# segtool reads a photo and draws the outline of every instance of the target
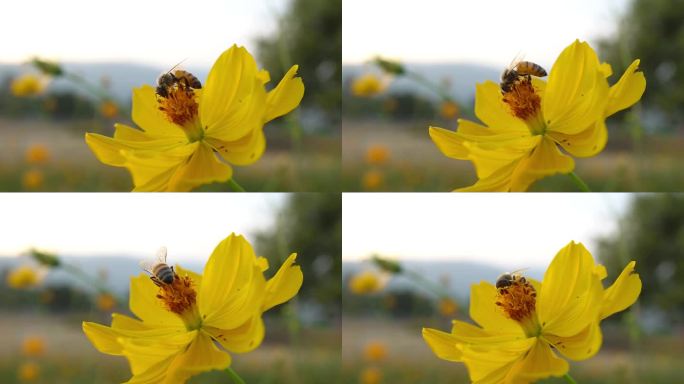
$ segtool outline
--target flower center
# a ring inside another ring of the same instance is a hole
[[[184,131],[191,143],[202,139],[204,135],[204,131],[199,120],[198,105],[193,87],[189,85],[189,83],[170,74],[162,75],[162,79],[170,79],[165,81],[160,80],[160,84],[157,88],[157,101],[159,105],[159,110],[163,112],[166,118],[171,122],[181,127]]]
[[[512,83],[506,91],[502,91],[503,97],[503,102],[509,106],[511,114],[521,119],[526,122],[532,134],[537,135],[544,134],[546,128],[541,111],[541,98],[532,83],[530,75],[521,75]]]
[[[191,277],[186,275],[181,278],[178,274],[174,274],[174,278],[172,283],[168,284],[163,283],[159,284],[159,292],[156,297],[162,301],[162,303],[167,310],[176,314],[182,319],[188,330],[200,329],[201,323],[201,317],[196,302],[197,294],[194,287],[194,283]]]
[[[532,285],[522,276],[514,274],[508,285],[497,288],[497,295],[496,304],[503,312],[505,316],[519,323],[528,337],[539,335],[540,329],[535,311],[536,305],[536,291]]]

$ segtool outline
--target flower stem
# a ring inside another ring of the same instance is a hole
[[[244,188],[233,179],[235,178],[231,178],[228,182],[229,187],[235,192],[246,192]]]
[[[573,172],[569,172],[568,175],[578,187],[582,192],[591,192],[590,188],[588,186],[582,179]]]
[[[451,96],[441,87],[431,82],[426,78],[418,73],[407,71],[406,76],[411,79],[422,85],[436,94],[440,98],[444,101],[453,101]]]
[[[563,377],[568,383],[573,384],[577,384],[577,383],[567,372]]]
[[[227,369],[226,367],[226,371],[230,377],[233,382],[237,384],[246,384],[246,383],[232,368],[228,367]]]

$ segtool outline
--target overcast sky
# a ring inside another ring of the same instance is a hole
[[[588,194],[551,193],[511,194],[492,193],[470,194],[410,194],[404,193],[382,194],[357,194],[343,195],[343,261],[361,260],[375,253],[400,259],[435,260],[463,260],[487,263],[499,266],[546,267],[557,251],[572,240],[584,243],[590,251],[596,251],[595,238],[612,233],[616,230],[616,220],[625,210],[633,195],[600,193]]]
[[[11,194],[5,193],[0,195],[0,209],[2,213],[0,251],[0,256],[16,256],[32,247],[66,255],[89,256],[105,255],[110,256],[118,255],[152,257],[161,246],[167,246],[169,260],[206,260],[215,246],[232,232],[245,235],[252,244],[255,233],[272,227],[277,212],[284,202],[288,194],[228,194],[117,194],[95,193],[73,194]]]
[[[23,62],[35,55],[60,61],[132,61],[167,66],[171,66],[186,58],[185,66],[209,66],[226,49],[234,43],[245,46],[254,54],[254,38],[274,32],[276,24],[276,15],[281,14],[287,7],[289,0],[128,0],[106,1],[78,0],[7,0],[2,2],[2,9],[0,62],[5,63]]]
[[[551,65],[562,49],[576,39],[592,41],[599,37],[614,33],[619,14],[625,10],[630,0],[537,0],[523,1],[489,0],[465,1],[441,0],[400,1],[394,0],[343,0],[343,63],[361,63],[376,55],[380,55],[408,62],[472,62],[504,67],[518,54],[524,54],[525,58],[547,67]]]

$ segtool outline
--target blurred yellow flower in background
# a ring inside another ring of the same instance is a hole
[[[13,269],[8,274],[6,278],[6,283],[11,287],[17,289],[22,289],[34,287],[40,284],[45,276],[45,271],[33,267],[28,265],[24,265]]]
[[[455,315],[458,310],[458,304],[453,300],[449,298],[441,298],[438,303],[439,313],[444,316],[451,316]]]
[[[49,81],[47,77],[39,75],[27,73],[13,79],[10,86],[12,94],[17,97],[25,97],[38,95],[43,93],[49,84]]]
[[[110,312],[115,307],[117,303],[115,298],[111,294],[107,293],[100,293],[96,299],[96,304],[99,309],[105,312]]]
[[[361,384],[380,384],[383,378],[382,371],[375,367],[367,367],[361,372],[360,376],[360,380]]]
[[[499,85],[490,81],[476,85],[475,115],[486,125],[460,119],[457,132],[435,127],[429,127],[430,137],[445,156],[456,159],[473,161],[478,179],[475,184],[459,191],[526,191],[536,180],[559,173],[570,174],[574,169],[574,159],[568,155],[579,157],[591,157],[602,151],[607,141],[607,132],[605,121],[607,117],[636,103],[642,97],[646,84],[644,75],[638,70],[639,60],[634,61],[616,84],[610,86],[606,78],[613,74],[608,64],[600,63],[595,51],[585,42],[577,40],[565,49],[559,56],[550,72],[547,82],[535,77],[525,76],[518,78],[509,91],[503,92]],[[567,154],[560,152],[560,146]]]
[[[23,174],[22,181],[23,188],[27,190],[36,190],[42,187],[44,182],[44,175],[42,171],[36,169],[32,169],[27,171]]]
[[[109,100],[102,102],[99,107],[100,113],[106,118],[110,119],[115,117],[118,115],[119,111],[118,105],[114,102]]]
[[[367,73],[358,77],[353,81],[351,86],[352,94],[358,97],[371,97],[379,94],[383,92],[388,86],[388,82],[380,79],[377,75],[371,73]]]
[[[295,265],[296,254],[291,254],[271,279],[267,281],[262,273],[268,268],[267,259],[256,256],[250,244],[241,236],[231,234],[216,247],[205,266],[203,276],[175,265],[175,276],[172,283],[158,286],[145,274],[131,278],[130,297],[130,309],[140,320],[117,313],[113,314],[111,327],[89,322],[83,322],[83,330],[97,350],[105,354],[125,356],[129,361],[133,377],[129,382],[142,383],[180,383],[201,372],[230,367],[232,353],[246,353],[261,345],[265,332],[262,313],[293,298],[301,286],[303,277],[300,267]]]
[[[234,45],[220,56],[211,69],[203,87],[183,79],[163,88],[160,95],[150,84],[134,89],[132,119],[141,129],[118,124],[113,138],[93,133],[86,133],[86,141],[99,160],[108,165],[127,168],[131,172],[135,191],[189,191],[203,184],[231,180],[233,171],[229,164],[244,166],[256,162],[265,151],[266,143],[263,128],[264,124],[291,111],[299,105],[304,93],[302,78],[295,77],[298,67],[293,65],[275,88],[267,92],[264,85],[271,80],[268,72],[257,68],[256,61],[246,49]]]
[[[367,343],[364,349],[364,357],[367,361],[372,362],[378,362],[382,361],[386,359],[388,354],[387,349],[384,343],[377,341],[372,341]]]
[[[19,380],[23,382],[29,382],[34,381],[38,379],[40,375],[40,367],[36,363],[30,362],[25,362],[19,366],[17,375]]]
[[[35,144],[28,147],[25,154],[25,158],[27,163],[36,165],[45,163],[49,160],[50,154],[49,150],[45,145],[39,144]]]
[[[380,276],[376,273],[371,271],[363,271],[353,276],[349,281],[349,288],[353,293],[358,294],[365,294],[374,293],[378,292],[383,289],[386,284],[386,279]]]
[[[366,163],[373,165],[381,165],[387,162],[390,156],[390,152],[388,148],[382,145],[373,145],[367,149],[366,154]]]
[[[445,101],[441,103],[440,108],[440,114],[443,118],[448,120],[457,118],[460,112],[460,108],[459,108],[458,104],[453,101],[449,100],[450,101]]]
[[[527,383],[549,377],[567,375],[569,368],[567,361],[559,357],[557,353],[571,360],[583,360],[594,356],[600,349],[602,342],[600,323],[603,319],[632,305],[640,295],[641,281],[634,269],[635,261],[630,262],[611,286],[605,290],[601,282],[606,276],[606,270],[603,266],[595,264],[593,257],[581,243],[572,242],[558,252],[548,268],[541,283],[517,274],[510,274],[504,279],[500,278],[496,286],[484,281],[471,287],[470,316],[477,325],[455,320],[450,333],[428,328],[423,328],[423,337],[436,356],[445,360],[465,363],[472,381],[492,383]]]
[[[368,170],[363,176],[362,183],[364,190],[377,190],[382,186],[384,182],[384,178],[383,173],[377,170]]]
[[[32,336],[24,339],[22,343],[22,354],[27,357],[39,357],[43,355],[45,351],[45,340],[41,337],[36,336]]]

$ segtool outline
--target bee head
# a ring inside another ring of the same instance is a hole
[[[513,276],[509,273],[505,273],[500,275],[497,279],[495,284],[496,288],[505,288],[510,286],[513,282]]]

